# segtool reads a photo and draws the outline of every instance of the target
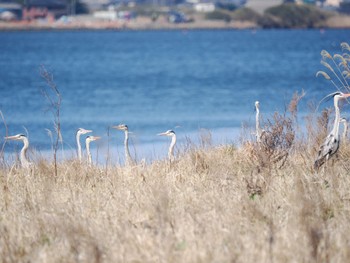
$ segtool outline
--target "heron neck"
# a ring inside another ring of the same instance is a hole
[[[77,149],[78,153],[78,157],[81,162],[82,159],[82,153],[80,141],[80,135],[81,135],[78,131],[76,135]]]
[[[168,155],[170,161],[171,159],[171,162],[174,158],[174,149],[176,142],[176,136],[175,133],[172,137],[171,143],[169,147],[169,150]]]
[[[260,129],[260,117],[259,119],[260,112],[258,107],[256,107],[256,133],[257,141],[261,140],[260,139],[261,130]]]
[[[332,132],[335,136],[337,136],[339,132],[340,116],[340,111],[338,105],[338,100],[334,100],[335,114],[334,126]]]
[[[91,165],[92,163],[92,158],[90,150],[90,141],[86,141],[86,148],[88,160],[88,164]]]
[[[23,141],[24,144],[22,150],[21,148],[20,157],[21,165],[24,167],[28,167],[29,163],[30,164],[26,157],[26,153],[29,146],[29,142],[27,138],[24,138]]]
[[[128,134],[128,130],[126,130],[124,131],[125,135],[124,143],[125,149],[125,160],[127,164],[130,164],[131,160],[131,156],[129,151],[128,142],[129,137]]]

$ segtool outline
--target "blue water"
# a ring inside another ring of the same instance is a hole
[[[99,145],[106,145],[107,126],[126,123],[132,132],[133,154],[157,157],[165,156],[168,139],[154,135],[173,128],[182,142],[186,136],[196,136],[201,128],[212,130],[215,143],[236,142],[243,122],[253,125],[254,117],[253,107],[256,100],[260,100],[262,112],[267,116],[276,110],[283,111],[293,93],[304,89],[307,95],[301,104],[300,110],[305,113],[307,101],[316,100],[333,91],[332,86],[321,78],[316,78],[315,73],[322,69],[320,51],[325,48],[332,54],[341,52],[340,42],[350,42],[350,30],[327,30],[323,32],[316,30],[260,30],[256,31],[214,30],[180,31],[72,31],[54,32],[46,31],[0,32],[0,109],[4,115],[10,134],[29,133],[32,148],[42,151],[50,150],[51,144],[46,129],[53,130],[53,116],[47,109],[48,104],[41,91],[46,86],[39,73],[39,68],[42,64],[53,73],[54,80],[62,96],[61,114],[62,132],[65,150],[75,149],[75,130],[80,127],[94,130],[93,134],[105,137]],[[121,146],[123,137],[121,132],[112,130],[109,144]],[[5,126],[0,123],[0,138],[5,135]],[[160,152],[156,145],[163,145]],[[7,147],[8,152],[14,147]]]

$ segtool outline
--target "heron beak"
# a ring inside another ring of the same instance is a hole
[[[350,97],[350,93],[342,95],[345,97],[343,98],[347,98]]]
[[[320,100],[320,101],[317,106],[315,111],[318,111],[318,109],[323,101],[327,101],[331,99],[331,98],[335,96],[336,93],[338,93],[338,92],[334,92],[330,94],[329,94]],[[347,94],[342,94],[345,95]],[[346,98],[345,96],[344,98]]]
[[[94,136],[94,140],[100,140],[102,138],[99,136]]]
[[[8,140],[19,140],[19,136],[15,135],[13,136],[6,136],[5,139]]]
[[[122,130],[123,130],[121,125],[117,125],[119,126],[112,126],[113,129]]]
[[[160,134],[156,134],[159,136],[166,136],[166,133],[158,133]]]

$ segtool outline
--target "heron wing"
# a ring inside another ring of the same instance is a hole
[[[340,136],[335,136],[332,133],[327,136],[325,141],[320,147],[317,158],[314,165],[316,169],[318,168],[327,160],[338,151],[339,147]]]

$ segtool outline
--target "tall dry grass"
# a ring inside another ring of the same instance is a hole
[[[89,167],[72,160],[58,164],[58,176],[54,176],[54,165],[44,160],[37,163],[35,168],[30,171],[11,166],[3,166],[0,172],[0,262],[347,262],[350,256],[350,197],[349,188],[350,182],[349,165],[350,145],[343,144],[334,164],[330,161],[322,172],[316,173],[311,169],[316,152],[314,145],[306,147],[299,139],[293,139],[292,144],[276,149],[289,150],[282,166],[270,158],[270,164],[256,162],[252,157],[252,151],[262,151],[253,143],[237,147],[230,145],[215,147],[210,144],[210,137],[207,133],[199,146],[186,146],[175,162],[157,161],[149,165],[129,167],[110,166],[106,167]],[[280,115],[277,119],[273,116],[266,122],[270,131],[279,130],[277,125],[282,125],[281,141],[285,141],[295,126],[289,127],[289,117]]]

